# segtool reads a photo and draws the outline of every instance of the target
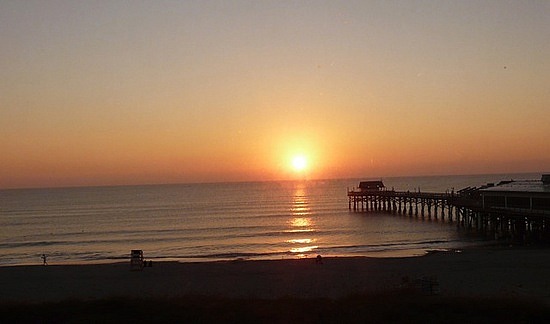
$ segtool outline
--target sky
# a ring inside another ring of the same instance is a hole
[[[550,172],[550,1],[241,1],[66,1],[0,0],[0,188],[43,187],[296,179],[363,178],[401,176],[528,172]]]

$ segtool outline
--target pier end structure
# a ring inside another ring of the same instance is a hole
[[[435,193],[415,191],[416,192],[390,190],[386,188],[382,181],[362,181],[357,189],[348,190],[348,206],[350,210],[357,211],[379,211],[390,212],[396,214],[402,214],[426,216],[435,218],[449,216],[452,214],[450,201],[454,195],[453,193]]]
[[[378,191],[385,190],[385,187],[382,180],[376,180],[374,181],[361,181],[359,184],[359,190],[362,191]]]
[[[358,188],[354,188],[350,191],[348,188],[348,206],[351,211],[352,207],[354,211],[360,210],[373,210],[376,208],[380,207],[381,199],[372,200],[372,198],[379,197],[382,193],[386,191],[383,181],[379,180],[371,180],[367,181],[360,181]]]

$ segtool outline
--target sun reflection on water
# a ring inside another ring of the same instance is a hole
[[[288,243],[292,243],[307,244],[314,242],[316,240],[305,238],[307,239],[295,239],[287,240]]]
[[[290,252],[295,253],[301,253],[310,252],[319,247],[317,246],[305,246],[307,247],[302,247],[292,248],[291,247]]]
[[[293,217],[287,222],[289,227],[287,231],[289,233],[302,233],[312,235],[315,230],[313,219],[310,217],[311,213],[307,195],[304,186],[299,186],[295,191],[293,197],[292,205],[290,209]],[[313,245],[316,241],[316,239],[312,237],[303,236],[301,237],[287,240],[286,243],[291,244],[289,252],[294,254],[295,257],[302,258],[307,257],[307,253],[311,252],[318,248],[318,245]]]
[[[291,220],[291,226],[294,227],[298,227],[300,228],[307,227],[311,226],[311,220],[308,218],[300,217],[296,217]]]

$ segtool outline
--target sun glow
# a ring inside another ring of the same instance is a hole
[[[321,155],[319,141],[316,136],[290,133],[277,138],[274,137],[275,142],[273,143],[271,151],[275,167],[281,179],[294,180],[306,180],[320,177],[326,164],[323,153]]]
[[[292,166],[295,171],[299,172],[305,170],[307,167],[307,160],[304,156],[300,155],[296,156],[294,156],[292,160]]]

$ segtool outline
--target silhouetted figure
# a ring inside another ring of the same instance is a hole
[[[323,264],[322,257],[321,255],[317,255],[316,260],[316,264]]]
[[[44,266],[48,265],[47,260],[47,258],[46,254],[42,254],[41,259],[42,257],[43,263]]]

